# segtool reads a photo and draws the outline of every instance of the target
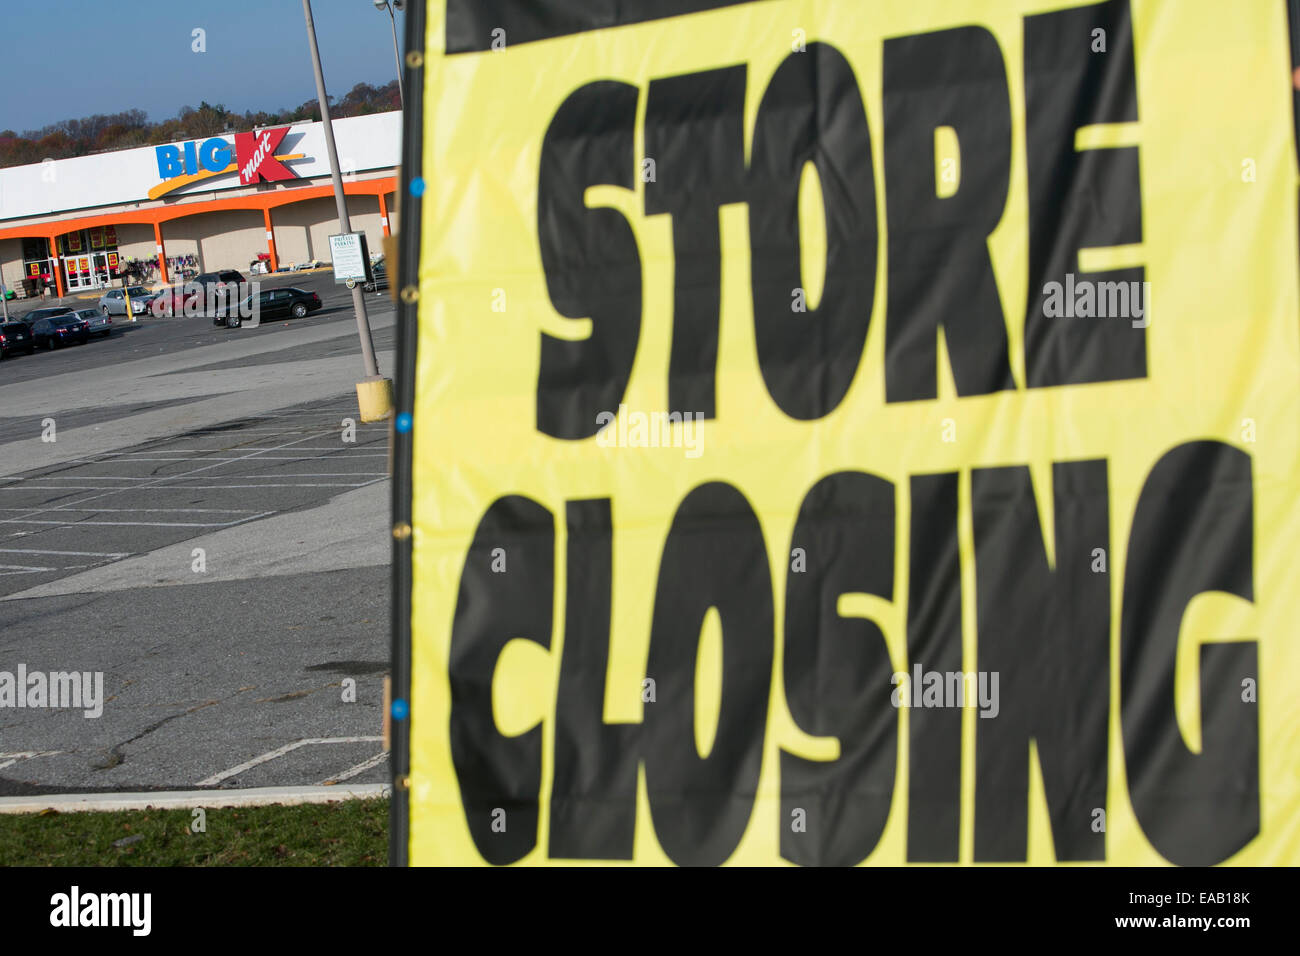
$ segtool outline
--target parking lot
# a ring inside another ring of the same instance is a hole
[[[387,423],[360,424],[352,385],[361,371],[349,294],[326,276],[269,279],[320,292],[326,308],[308,318],[231,331],[202,318],[151,320],[120,326],[108,340],[4,360],[0,372],[0,670],[103,672],[105,704],[97,719],[66,709],[0,709],[0,794],[382,781],[387,769],[379,744],[380,698],[388,645]],[[387,297],[371,296],[377,349],[391,372],[392,306]],[[40,438],[53,421],[57,440]]]
[[[160,354],[227,343],[240,336],[255,335],[261,337],[298,334],[303,327],[316,327],[340,322],[354,325],[350,291],[336,284],[329,272],[287,273],[254,277],[261,289],[296,288],[319,293],[325,307],[302,320],[288,319],[272,321],[253,329],[230,329],[213,325],[212,320],[201,317],[145,318],[132,322],[121,316],[113,316],[113,332],[107,337],[96,337],[84,345],[67,346],[53,351],[39,350],[32,355],[20,354],[7,356],[0,364],[0,386],[6,384]],[[62,304],[74,308],[97,307],[98,298],[57,300],[10,300],[9,307],[12,319],[50,304]],[[392,311],[391,301],[386,294],[365,296],[369,307],[379,314]],[[356,339],[336,342],[334,354],[353,354],[356,350]],[[375,331],[376,348],[391,348],[391,331]]]
[[[341,492],[384,481],[387,474],[387,425],[355,425],[355,438],[345,443],[341,421],[356,414],[347,397],[335,401],[207,428],[47,470],[0,479],[0,596],[56,580],[72,572],[144,553],[206,533],[259,520],[324,501]]]

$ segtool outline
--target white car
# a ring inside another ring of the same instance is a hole
[[[130,291],[131,310],[134,315],[141,315],[147,313],[150,304],[156,296],[142,286],[132,286],[125,290],[121,289],[112,289],[105,293],[99,301],[99,308],[103,315],[126,315],[126,301],[124,291]]]

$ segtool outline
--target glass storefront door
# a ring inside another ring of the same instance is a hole
[[[94,288],[94,280],[90,265],[90,255],[78,255],[64,256],[62,261],[64,269],[65,289],[70,292],[76,292]]]
[[[111,284],[111,273],[107,253],[88,253],[83,255],[64,256],[62,260],[64,269],[66,288],[69,292],[75,292],[106,287]]]

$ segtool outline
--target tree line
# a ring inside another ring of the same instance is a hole
[[[242,113],[202,101],[198,107],[183,106],[174,118],[151,123],[141,109],[60,121],[36,130],[17,133],[12,130],[0,131],[0,168],[39,163],[45,160],[78,157],[106,151],[163,144],[249,130],[258,127],[320,121],[318,101],[314,98],[293,109],[276,112],[252,111]],[[330,97],[331,116],[340,118],[401,109],[401,104],[397,81],[380,86],[358,83],[340,100]]]

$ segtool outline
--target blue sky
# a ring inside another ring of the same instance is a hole
[[[59,120],[140,108],[153,120],[172,118],[183,105],[197,106],[203,100],[238,111],[297,107],[315,94],[301,0],[3,0],[3,29],[6,41],[0,52],[0,128],[24,132]],[[372,0],[313,0],[312,5],[328,93],[338,100],[358,81],[381,85],[397,78],[388,14],[375,9]],[[206,30],[206,53],[192,52],[195,28]],[[403,14],[397,13],[398,43],[403,43]]]

